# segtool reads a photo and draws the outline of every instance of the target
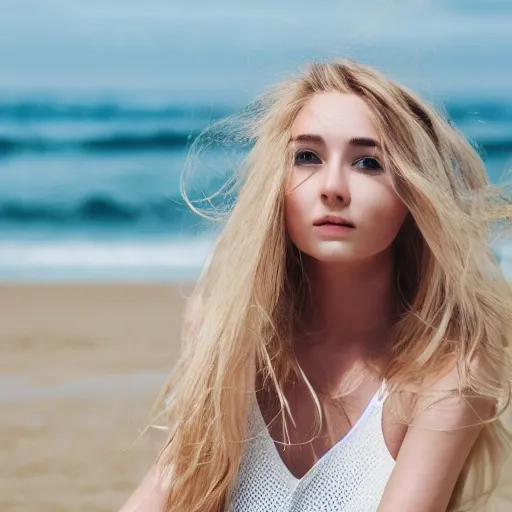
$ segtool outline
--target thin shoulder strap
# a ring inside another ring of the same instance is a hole
[[[383,404],[387,396],[386,381],[384,378],[378,391],[377,392],[377,399],[378,403]]]

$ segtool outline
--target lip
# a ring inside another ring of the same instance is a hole
[[[316,235],[317,236],[323,239],[330,239],[328,240],[337,239],[342,239],[351,234],[354,228],[347,225],[324,224],[312,227]]]
[[[355,227],[353,223],[347,219],[340,216],[328,215],[320,218],[314,221],[313,226],[316,227],[326,227],[352,229]]]

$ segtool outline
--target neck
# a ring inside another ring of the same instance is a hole
[[[393,322],[396,309],[394,277],[394,252],[390,249],[369,259],[348,264],[326,263],[311,259],[306,259],[305,268],[311,286],[311,304],[304,319],[306,331],[308,332],[307,343],[334,348],[343,348],[354,347],[369,348],[373,345],[381,347]]]

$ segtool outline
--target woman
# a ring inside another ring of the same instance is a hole
[[[503,215],[503,208],[493,194],[481,159],[461,134],[413,93],[369,67],[346,59],[309,65],[302,74],[275,86],[245,113],[241,142],[252,142],[235,187],[239,194],[189,305],[182,355],[163,394],[170,435],[153,469],[123,509],[145,511],[411,511],[418,512],[471,509],[496,486],[507,436],[501,415],[509,400],[512,373],[506,352],[511,336],[512,296],[489,246],[492,219]]]

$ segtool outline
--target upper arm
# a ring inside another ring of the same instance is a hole
[[[159,471],[155,464],[150,470],[137,488],[118,512],[163,512],[167,494],[166,487],[161,479]]]
[[[474,395],[463,396],[445,391],[458,388],[458,374],[454,368],[434,385],[424,397],[418,399],[414,409],[414,418],[409,428],[399,451],[393,471],[384,492],[378,511],[383,512],[393,511],[438,512],[446,510],[460,473],[472,447],[475,442],[482,427],[482,421],[488,419],[492,412],[493,403],[488,399]]]

